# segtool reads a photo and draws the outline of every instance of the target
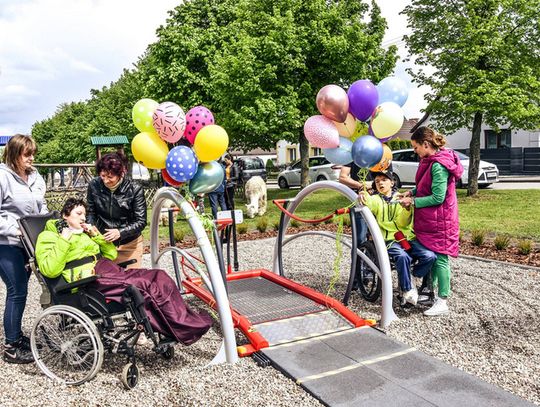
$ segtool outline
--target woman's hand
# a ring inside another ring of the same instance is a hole
[[[105,229],[105,234],[103,235],[106,241],[109,242],[113,242],[119,239],[120,237],[120,233],[118,229]]]
[[[415,199],[409,196],[408,197],[404,197],[399,200],[400,205],[405,208],[408,209],[412,206],[413,206],[414,200]]]

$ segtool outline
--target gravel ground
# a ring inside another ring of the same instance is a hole
[[[448,316],[429,318],[423,316],[420,307],[407,312],[397,309],[400,320],[393,323],[387,331],[388,335],[533,402],[540,406],[540,271],[468,259],[460,258],[452,261],[454,274],[453,295],[449,303],[452,311]],[[78,387],[55,386],[35,365],[16,366],[0,362],[0,406],[114,406],[139,404],[146,406],[170,405],[181,406],[315,406],[320,404],[292,381],[272,368],[261,369],[249,358],[242,359],[234,366],[225,365],[204,367],[213,357],[220,343],[219,327],[217,323],[207,335],[190,347],[176,346],[176,357],[170,361],[163,360],[145,346],[138,350],[141,374],[138,386],[130,391],[124,391],[118,376],[126,360],[113,355],[106,356],[102,369],[93,380]],[[332,293],[340,298],[344,291],[346,270],[350,257],[344,254],[340,275],[333,278],[334,241],[315,237],[302,237],[284,248],[284,260],[287,276],[326,293],[332,279],[336,281]],[[240,269],[271,268],[271,258],[274,239],[240,243]],[[25,332],[29,332],[33,321],[39,313],[39,288],[33,276],[23,325]],[[367,303],[354,293],[349,307],[365,318],[379,318],[380,305]],[[4,304],[5,286],[0,283],[0,302]],[[202,306],[197,299],[188,299],[193,307]],[[238,343],[245,341],[239,334]]]

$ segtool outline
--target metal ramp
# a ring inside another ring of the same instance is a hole
[[[368,326],[262,349],[261,352],[269,358],[275,367],[294,380],[325,405],[334,406],[418,406],[532,406],[528,402],[497,387],[388,337],[383,333]]]
[[[261,277],[247,279],[235,280],[228,283],[229,297],[233,309],[241,314],[252,323],[252,329],[258,331],[267,341],[269,346],[291,342],[353,328],[355,326],[331,309],[269,280]]]

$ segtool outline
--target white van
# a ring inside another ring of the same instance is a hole
[[[141,164],[134,162],[132,168],[132,179],[135,180],[143,180],[145,181],[150,179],[150,174],[147,168]]]

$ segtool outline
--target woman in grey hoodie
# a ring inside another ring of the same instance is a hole
[[[32,165],[37,146],[31,137],[23,135],[14,135],[8,142],[4,151],[3,162],[0,166],[0,275],[6,286],[7,292],[4,313],[4,322],[5,342],[3,360],[9,363],[31,363],[33,359],[29,344],[29,339],[22,334],[21,323],[26,303],[29,274],[26,270],[25,266],[27,259],[19,238],[20,232],[17,221],[20,217],[31,214],[47,213],[47,209],[44,197],[45,191],[45,181]]]

